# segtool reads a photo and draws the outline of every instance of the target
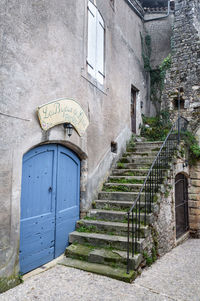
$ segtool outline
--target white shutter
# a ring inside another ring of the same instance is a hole
[[[105,33],[104,24],[103,18],[101,16],[99,12],[97,12],[97,41],[96,50],[97,48],[96,55],[96,78],[103,86],[104,76],[104,37]]]
[[[96,33],[96,24],[97,10],[95,6],[89,1],[88,2],[88,51],[87,55],[88,71],[93,77],[95,77],[96,61],[96,38],[97,40]]]

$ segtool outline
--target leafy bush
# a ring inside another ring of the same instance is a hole
[[[156,141],[161,140],[163,141],[166,137],[172,126],[169,117],[169,112],[167,111],[161,111],[160,114],[155,117],[147,117],[143,115],[143,124],[141,128],[141,136],[145,137],[147,140],[152,141]]]
[[[200,147],[196,138],[190,131],[187,131],[181,134],[183,140],[184,140],[189,152],[189,161],[190,165],[195,165],[198,160],[200,160]]]

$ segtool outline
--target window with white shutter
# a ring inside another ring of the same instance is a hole
[[[87,63],[88,73],[94,78],[101,84],[103,85],[104,77],[104,46],[105,32],[104,21],[101,15],[95,5],[88,1],[88,42],[87,59]]]

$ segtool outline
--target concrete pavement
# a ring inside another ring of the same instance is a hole
[[[31,300],[50,301],[112,301],[189,301],[200,301],[200,240],[190,239],[177,247],[160,259],[149,268],[143,271],[142,275],[136,279],[135,283],[129,284],[101,276],[78,270],[58,265],[44,272],[29,278],[22,284],[0,295],[0,301],[27,301]]]

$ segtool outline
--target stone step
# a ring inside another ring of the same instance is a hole
[[[138,177],[142,176],[146,176],[149,170],[149,169],[145,168],[147,169],[128,169],[123,168],[119,169],[113,169],[112,171],[112,175],[115,176],[133,176],[135,177],[140,176]]]
[[[111,200],[96,200],[94,201],[93,202],[93,209],[102,209],[106,210],[113,209],[113,210],[118,209],[128,209],[132,207],[133,201],[129,201]]]
[[[124,175],[126,176],[109,176],[108,181],[108,182],[113,183],[117,183],[117,182],[121,183],[125,182],[123,183],[141,184],[143,183],[146,177],[144,176],[128,176]]]
[[[110,176],[108,179],[108,183],[118,183],[123,185],[124,184],[143,184],[146,177],[144,176]],[[159,182],[162,183],[162,180]],[[154,178],[153,181],[155,180]]]
[[[150,164],[154,161],[155,157],[137,157],[131,156],[133,157],[123,157],[118,161],[117,165],[118,166],[119,164],[118,163],[129,163],[144,164]]]
[[[125,152],[123,155],[124,159],[126,157],[136,157],[134,158],[141,157],[155,157],[157,155],[158,151],[151,151],[151,150],[147,152],[143,151],[139,152],[135,151],[131,152]]]
[[[98,274],[102,275],[119,280],[130,283],[131,282],[136,278],[137,274],[134,270],[131,270],[129,274],[126,273],[126,269],[118,268],[114,268],[107,265],[106,265],[91,263],[85,261],[69,258],[64,258],[59,264],[65,265],[66,266],[71,267]]]
[[[105,183],[103,189],[105,191],[119,191],[130,192],[134,192],[138,191],[139,192],[143,185],[144,184],[132,184],[126,183],[128,184],[116,183]]]
[[[93,203],[95,207],[92,208],[94,209],[111,210],[113,211],[118,210],[125,210],[125,208],[128,212],[129,207],[130,209],[133,204],[133,201],[124,201],[106,200],[94,200]],[[140,202],[140,208],[143,210],[145,210],[145,202]],[[152,210],[154,210],[155,203],[154,205],[154,202],[151,206]],[[147,207],[149,203],[147,201],[146,205]]]
[[[89,213],[89,217],[101,220],[111,221],[126,222],[127,222],[127,212],[125,211],[106,210],[101,209],[91,209]],[[146,219],[147,224],[148,224],[152,223],[153,219],[153,215],[151,214],[147,214]],[[145,215],[142,211],[140,214],[140,221],[143,222],[144,222]]]
[[[136,198],[138,194],[138,192],[109,192],[101,191],[98,195],[98,199],[105,200],[112,200],[127,201],[131,201],[133,202]],[[144,201],[144,193],[141,193],[141,201]]]
[[[162,143],[157,143],[139,144],[138,143],[134,146],[128,146],[126,150],[128,152],[142,152],[153,151],[158,152],[160,149],[162,145]]]
[[[143,141],[139,142],[136,142],[135,144],[136,148],[138,146],[143,146],[147,148],[153,146],[159,146],[161,147],[163,143],[163,141]]]
[[[70,257],[74,259],[83,260],[92,263],[103,264],[111,266],[117,268],[124,268],[125,270],[127,263],[127,252],[125,251],[116,250],[112,250],[100,248],[96,248],[92,246],[83,245],[77,244],[72,244],[66,249],[65,254],[68,257]],[[142,261],[143,258],[141,254],[135,254],[134,257],[130,257],[130,265],[132,270],[136,270]]]
[[[83,219],[79,221],[77,221],[76,225],[76,229],[79,233],[81,229],[90,231],[90,230],[94,232],[100,233],[100,232],[109,234],[110,233],[117,235],[124,236],[128,235],[127,234],[127,223],[113,222],[109,221],[91,220]],[[150,232],[148,226],[141,225],[140,228],[140,234],[141,238],[146,237]],[[139,234],[139,229],[138,232]]]
[[[146,163],[124,163],[118,162],[116,166],[117,169],[147,169],[149,170],[152,164],[152,162]]]
[[[128,250],[127,249],[127,237],[123,236],[111,235],[95,233],[92,233],[80,232],[75,231],[69,234],[69,243],[88,244],[89,244],[96,247],[103,248],[116,249],[124,251]],[[136,240],[135,245],[138,253],[142,252],[145,246],[145,240],[141,239],[137,241]],[[131,247],[131,242],[130,245]]]

